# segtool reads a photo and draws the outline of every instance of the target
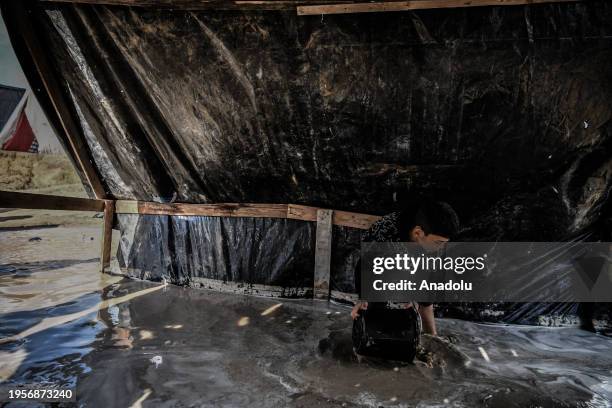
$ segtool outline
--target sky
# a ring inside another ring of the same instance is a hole
[[[0,19],[0,84],[24,88],[30,90],[30,87],[20,66],[11,45],[6,28],[2,19]],[[40,106],[31,92],[26,110],[26,114],[30,123],[39,142],[39,147],[41,151],[61,152],[62,148],[54,132],[48,122]]]

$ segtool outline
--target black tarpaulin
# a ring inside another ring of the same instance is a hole
[[[425,195],[448,201],[457,209],[466,227],[463,239],[558,241],[573,237],[610,239],[611,208],[608,197],[612,183],[612,4],[603,0],[577,3],[301,17],[293,11],[189,11],[140,8],[40,3],[31,14],[81,129],[108,192],[115,198],[199,203],[242,202],[304,204],[380,215],[401,207],[401,203]],[[299,221],[119,215],[121,266],[138,275],[184,282],[198,276],[293,286],[312,284],[313,225]],[[357,229],[335,228],[332,288],[353,291],[352,272],[360,237]]]

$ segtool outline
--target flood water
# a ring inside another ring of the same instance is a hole
[[[370,359],[358,361],[351,352],[349,307],[321,301],[266,299],[122,279],[98,273],[99,232],[97,228],[61,227],[54,228],[0,231],[0,340],[0,381],[11,384],[52,383],[76,387],[79,407],[199,406],[212,407],[257,406],[274,407],[383,406],[458,407],[608,407],[612,405],[612,339],[573,328],[489,325],[451,319],[438,319],[441,340],[424,338],[423,343],[430,357],[427,363],[403,364]]]

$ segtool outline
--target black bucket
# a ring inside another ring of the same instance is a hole
[[[415,308],[401,309],[390,309],[381,307],[361,310],[358,318],[354,320],[352,333],[353,347],[357,354],[394,360],[412,362],[415,356],[421,333],[421,324],[420,317]]]

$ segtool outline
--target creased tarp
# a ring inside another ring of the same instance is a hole
[[[43,4],[38,18],[52,54],[108,190],[116,197],[160,201],[174,199],[187,202],[254,202],[299,203],[378,214],[395,209],[401,200],[424,192],[447,199],[457,208],[478,239],[558,240],[597,222],[612,178],[610,123],[612,83],[612,5],[602,0],[581,3],[421,11],[417,12],[301,17],[290,11],[162,11],[143,8]]]
[[[313,283],[315,236],[315,224],[296,220],[261,218],[232,218],[189,216],[162,216],[123,214],[118,216],[119,226],[122,232],[118,255],[119,266],[132,277],[159,281],[163,280],[184,285],[198,286],[200,278],[284,288],[286,295],[291,295],[301,289],[312,289]],[[332,289],[350,293],[355,291],[353,272],[359,250],[360,236],[359,231],[346,228],[335,228],[334,235],[332,274],[331,283]]]

